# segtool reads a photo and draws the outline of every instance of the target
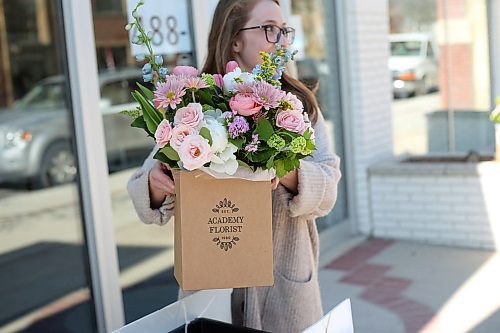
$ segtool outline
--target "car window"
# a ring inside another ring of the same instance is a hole
[[[419,56],[421,51],[421,42],[419,41],[393,41],[395,42],[391,42],[391,55],[394,56]]]
[[[37,85],[22,99],[16,104],[15,108],[25,110],[58,110],[67,108],[64,87],[62,82],[52,82],[50,83],[45,83]]]
[[[129,80],[124,79],[117,81],[111,82],[104,85],[101,90],[101,99],[109,101],[113,107],[115,105],[125,104],[133,102],[133,98],[130,93],[134,87],[130,87]]]

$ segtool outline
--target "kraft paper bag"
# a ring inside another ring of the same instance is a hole
[[[201,171],[173,171],[176,188],[174,252],[174,274],[180,286],[184,290],[236,288],[273,285],[272,218],[272,207],[271,186],[269,181],[253,181],[238,179],[217,179]]]

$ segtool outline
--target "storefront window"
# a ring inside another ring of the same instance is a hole
[[[83,228],[77,182],[78,171],[76,166],[71,104],[69,98],[68,73],[64,70],[66,61],[63,34],[61,29],[62,9],[58,1],[0,1],[0,152],[0,332],[91,332],[96,330],[94,311],[91,300],[87,253]]]
[[[329,137],[337,154],[344,160],[344,148],[340,91],[340,79],[338,66],[337,29],[335,22],[335,5],[333,1],[309,0],[291,0],[292,13],[291,20],[287,23],[296,29],[296,40],[292,46],[299,51],[296,60],[298,78],[315,91],[323,115],[326,121]],[[341,168],[344,175],[339,185],[337,202],[333,211],[328,217],[319,220],[318,225],[320,230],[347,217],[347,191],[345,182],[347,171],[342,163]]]
[[[109,6],[112,2],[108,0],[107,17],[99,14],[103,8],[99,0],[93,4],[96,50],[101,88],[101,104],[109,169],[111,172],[109,176],[115,232],[120,268],[120,279],[124,302],[125,320],[129,323],[177,300],[178,285],[173,276],[173,223],[169,223],[165,226],[146,225],[140,221],[129,197],[126,186],[131,175],[142,163],[153,148],[153,140],[145,135],[144,131],[130,126],[131,119],[118,113],[123,110],[132,110],[138,105],[131,96],[131,92],[137,89],[137,83],[152,87],[143,81],[141,69],[145,62],[137,62],[130,45],[129,36],[124,28],[128,20],[126,7]],[[164,66],[170,71],[177,65],[195,65],[194,49],[187,52],[162,52]],[[191,12],[176,11],[172,15],[183,14],[188,20],[187,31],[184,31],[182,38],[192,38],[191,27]],[[176,3],[183,8],[189,8],[187,0]],[[145,24],[147,30],[152,30],[151,21],[146,19]],[[167,29],[167,22],[163,22],[163,29]],[[192,45],[194,41],[190,40],[184,44]],[[177,25],[182,18],[175,17]],[[169,31],[162,31],[164,37]],[[163,43],[169,42],[163,37]]]
[[[459,155],[476,159],[480,156],[491,156],[494,151],[494,133],[493,126],[488,119],[488,112],[491,108],[488,35],[488,21],[485,0],[471,2],[464,0],[455,1],[447,0],[406,1],[400,0],[390,0],[390,45],[391,53],[388,66],[393,79],[393,91],[395,99],[393,103],[393,122],[394,152],[396,156],[415,155],[436,155],[441,160],[450,154]]]

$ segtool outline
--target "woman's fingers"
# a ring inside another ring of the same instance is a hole
[[[165,168],[162,164],[158,163],[152,168],[150,175],[151,180],[150,185],[153,191],[160,191],[167,195],[171,195],[175,193],[175,185],[173,181],[165,172]]]
[[[271,184],[272,190],[275,190],[277,187],[279,183],[279,179],[280,178],[276,177],[272,179]]]

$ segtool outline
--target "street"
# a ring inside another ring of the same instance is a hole
[[[438,92],[430,94],[404,99],[397,99],[393,101],[392,106],[393,150],[395,157],[404,154],[420,155],[428,152],[427,139],[427,130],[426,113],[440,109],[440,94]]]

